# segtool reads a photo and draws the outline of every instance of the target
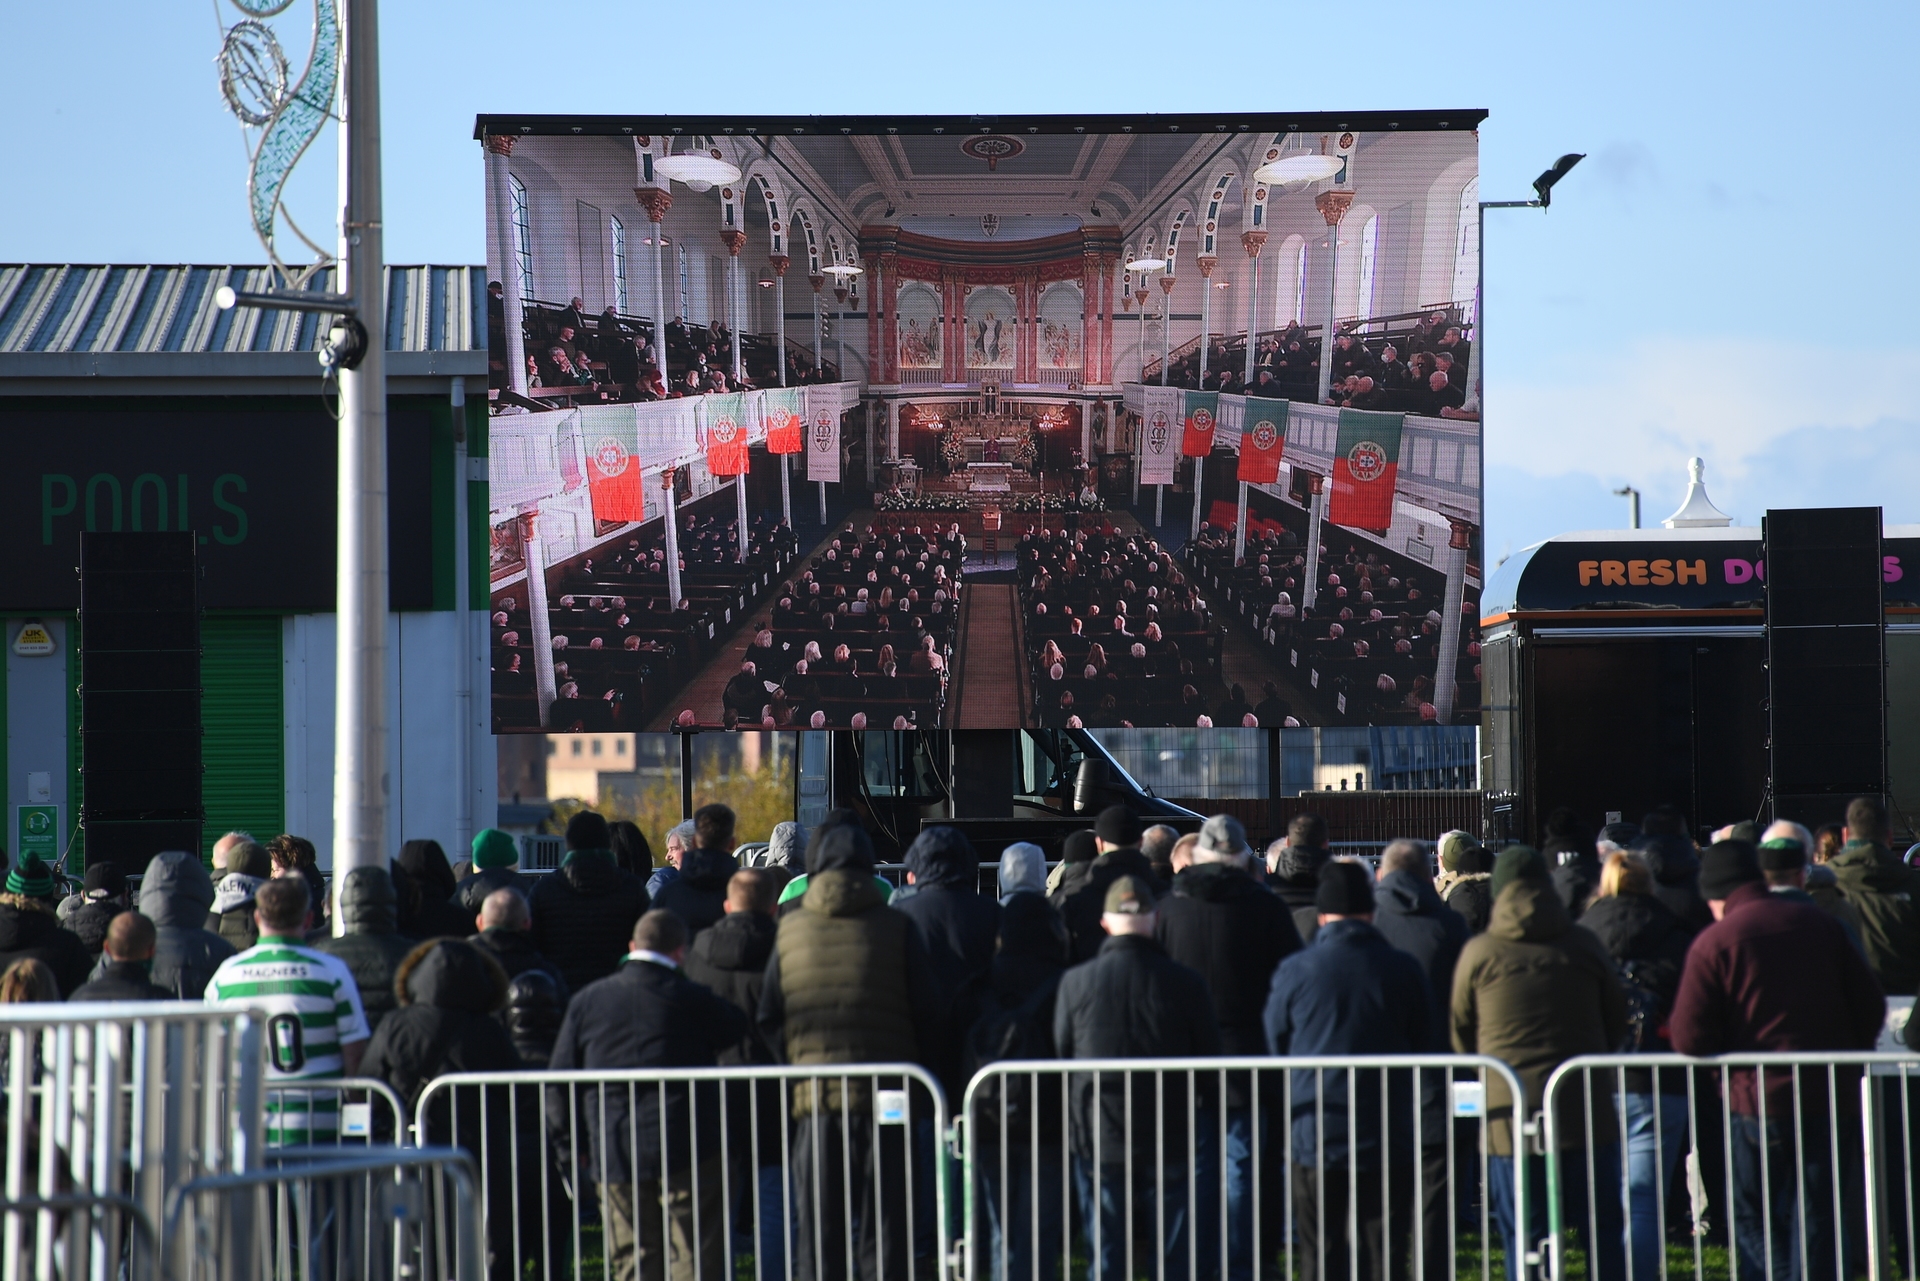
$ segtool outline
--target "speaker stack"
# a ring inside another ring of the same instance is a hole
[[[99,533],[81,535],[79,632],[82,803],[80,813],[89,863],[110,860],[127,873],[141,873],[154,854],[175,849],[200,854],[202,823],[201,658],[195,534],[189,533]]]
[[[1848,799],[1862,794],[1884,795],[1887,783],[1887,711],[1881,508],[1769,510],[1764,522],[1769,723],[1769,783],[1773,814],[1813,827],[1842,820]]]

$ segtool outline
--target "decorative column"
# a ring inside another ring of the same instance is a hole
[[[1210,353],[1210,307],[1213,290],[1211,277],[1219,259],[1214,255],[1202,255],[1195,260],[1203,279],[1202,294],[1202,318],[1199,349],[1198,384],[1203,387],[1208,370]]]
[[[833,328],[836,347],[836,365],[840,381],[847,381],[847,367],[845,359],[845,325],[847,316],[844,310],[849,295],[848,276],[837,274],[834,279],[833,293],[837,306],[833,314],[834,324]]]
[[[784,294],[784,279],[791,259],[785,254],[771,254],[768,260],[775,273],[776,321],[776,339],[778,374],[778,384],[783,387],[787,386],[786,320]]]
[[[677,609],[681,598],[681,585],[675,484],[676,468],[670,466],[662,469],[661,480],[664,496],[667,573],[671,609]]]
[[[875,288],[873,292],[874,303],[884,307],[881,331],[881,350],[880,358],[884,381],[891,385],[900,383],[898,319],[897,315],[899,288],[897,255],[887,253],[880,256],[880,270],[884,280],[884,288]]]
[[[550,706],[556,696],[556,686],[543,540],[540,535],[537,506],[521,513],[523,555],[527,567],[528,601],[539,724],[544,728],[549,722]]]
[[[1317,599],[1317,588],[1320,564],[1320,552],[1325,502],[1325,477],[1313,473],[1310,484],[1309,517],[1307,559],[1302,585],[1300,604],[1301,609],[1313,608]]]
[[[653,247],[655,296],[654,301],[654,343],[658,367],[663,384],[671,390],[668,360],[666,326],[672,318],[667,305],[669,294],[665,253],[664,219],[672,204],[671,194],[664,188],[635,188],[636,198],[648,216]]]
[[[1251,229],[1242,233],[1241,242],[1249,260],[1249,288],[1247,292],[1245,379],[1250,386],[1254,375],[1255,352],[1258,319],[1257,315],[1259,256],[1269,233],[1263,229]]]
[[[1471,524],[1463,519],[1449,518],[1450,530],[1442,620],[1434,685],[1434,703],[1437,724],[1450,724],[1455,702],[1461,638],[1465,572],[1471,535]]]
[[[1243,481],[1238,483],[1237,521],[1234,550],[1234,560],[1237,567],[1244,559],[1246,553],[1247,529],[1249,502],[1249,484]]]
[[[959,275],[950,271],[942,273],[941,290],[944,319],[942,341],[943,382],[952,384],[965,382],[966,336],[964,321],[964,307],[963,282]]]
[[[1316,196],[1315,203],[1328,229],[1328,285],[1325,316],[1323,327],[1317,402],[1324,405],[1329,398],[1335,337],[1337,298],[1338,240],[1340,223],[1354,201],[1355,193],[1347,189],[1329,189]]]
[[[502,264],[503,320],[508,386],[515,393],[524,396],[528,389],[523,321],[524,311],[512,213],[509,160],[516,138],[511,135],[487,135],[483,141],[486,158],[491,222],[496,231],[498,256],[494,260]]]
[[[1101,310],[1100,273],[1099,255],[1088,253],[1083,255],[1082,284],[1083,305],[1082,326],[1082,380],[1084,385],[1100,385],[1099,339]]]
[[[869,292],[867,306],[867,327],[868,383],[885,381],[884,365],[880,358],[881,328],[880,300],[882,295],[881,267],[879,257],[875,255],[866,257],[867,283]]]
[[[814,335],[814,348],[816,372],[822,371],[824,366],[824,324],[821,303],[821,294],[826,276],[816,274],[808,277],[813,293]]]
[[[728,267],[726,278],[729,286],[727,303],[728,323],[732,334],[731,351],[731,368],[733,380],[737,383],[742,375],[743,326],[738,295],[739,256],[746,242],[746,233],[738,229],[721,231],[721,237],[729,252]]]
[[[749,539],[748,532],[747,473],[744,471],[735,478],[737,523],[737,560],[743,564],[748,559]],[[745,433],[745,425],[741,424],[741,432]]]
[[[1100,274],[1102,319],[1100,325],[1101,349],[1100,372],[1103,385],[1115,384],[1114,333],[1115,273],[1120,263],[1116,255],[1102,257]]]

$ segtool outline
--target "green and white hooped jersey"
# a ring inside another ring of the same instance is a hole
[[[258,944],[221,963],[205,991],[208,1004],[247,1006],[264,1015],[268,1066],[266,1083],[270,1088],[340,1076],[344,1068],[341,1045],[369,1038],[370,1032],[356,983],[344,962],[285,937],[263,936]],[[274,1146],[290,1146],[333,1137],[338,1131],[339,1096],[331,1091],[302,1092],[280,1089],[267,1098],[266,1141]]]

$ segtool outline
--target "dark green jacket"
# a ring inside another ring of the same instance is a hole
[[[1920,872],[1905,866],[1886,848],[1869,842],[1851,841],[1828,863],[1843,893],[1858,915],[1858,924],[1868,963],[1886,992],[1903,994],[1920,986]]]
[[[1521,879],[1505,887],[1495,902],[1487,931],[1468,940],[1456,966],[1452,991],[1452,1041],[1457,1052],[1490,1055],[1511,1065],[1525,1091],[1528,1114],[1540,1112],[1547,1080],[1560,1063],[1576,1055],[1612,1053],[1626,1032],[1626,1002],[1610,956],[1595,934],[1573,923],[1549,882]],[[1512,1094],[1498,1076],[1488,1080],[1488,1107],[1495,1155],[1512,1155]],[[1610,1094],[1605,1087],[1594,1091],[1593,1125],[1596,1135],[1618,1134]],[[1578,1090],[1562,1092],[1561,1118],[1576,1141],[1585,1134]]]
[[[869,872],[838,868],[812,875],[800,909],[782,918],[762,987],[758,1021],[766,1045],[785,1062],[795,1065],[894,1062],[927,1063],[945,1013],[925,943],[910,919],[886,905]],[[805,1110],[804,1090],[796,1090],[795,1109]],[[829,1105],[837,1105],[837,1081],[830,1090]]]

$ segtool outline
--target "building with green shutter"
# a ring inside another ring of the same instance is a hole
[[[0,770],[8,808],[0,848],[64,851],[76,877],[84,859],[76,617],[79,534],[86,529],[197,532],[202,610],[203,855],[226,830],[305,835],[329,866],[332,823],[336,435],[333,396],[314,357],[325,328],[313,315],[215,307],[218,287],[265,288],[266,270],[255,267],[0,264],[0,540],[5,679],[0,682]],[[485,286],[480,267],[388,267],[390,554],[390,848],[418,836],[439,839],[454,855],[495,818],[495,755],[488,717]],[[332,288],[324,271],[311,288]]]

